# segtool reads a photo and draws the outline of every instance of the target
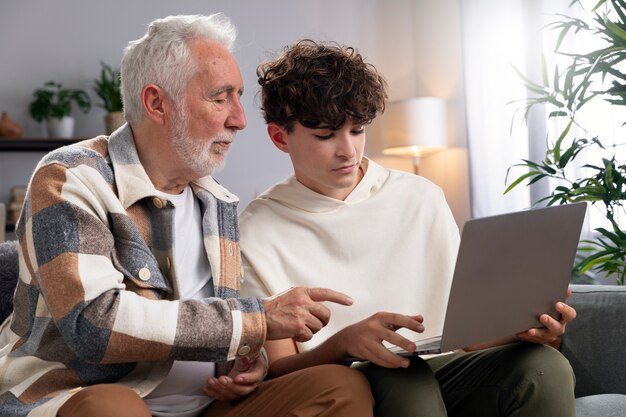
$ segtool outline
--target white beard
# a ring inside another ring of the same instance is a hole
[[[189,118],[185,108],[181,108],[173,118],[172,144],[177,155],[187,166],[201,177],[214,174],[222,169],[225,163],[225,157],[226,151],[219,147],[215,142],[232,141],[236,132],[223,132],[216,134],[213,138],[199,140],[192,138],[189,132]]]

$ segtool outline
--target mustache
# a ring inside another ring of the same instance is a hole
[[[234,131],[228,131],[224,132],[220,132],[216,134],[213,138],[212,142],[231,142],[233,141],[236,134],[236,132]]]

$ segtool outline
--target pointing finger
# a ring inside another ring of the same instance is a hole
[[[306,288],[306,292],[312,300],[317,302],[328,301],[348,306],[352,305],[353,301],[351,297],[343,293],[339,292],[326,288]]]

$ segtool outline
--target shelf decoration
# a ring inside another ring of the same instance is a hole
[[[22,135],[22,126],[17,122],[11,119],[6,111],[3,111],[0,120],[0,138],[20,138]]]

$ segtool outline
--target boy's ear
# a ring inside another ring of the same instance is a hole
[[[267,131],[270,138],[275,146],[280,150],[284,152],[289,153],[288,144],[285,138],[287,134],[284,128],[273,122],[270,122],[267,127]]]

